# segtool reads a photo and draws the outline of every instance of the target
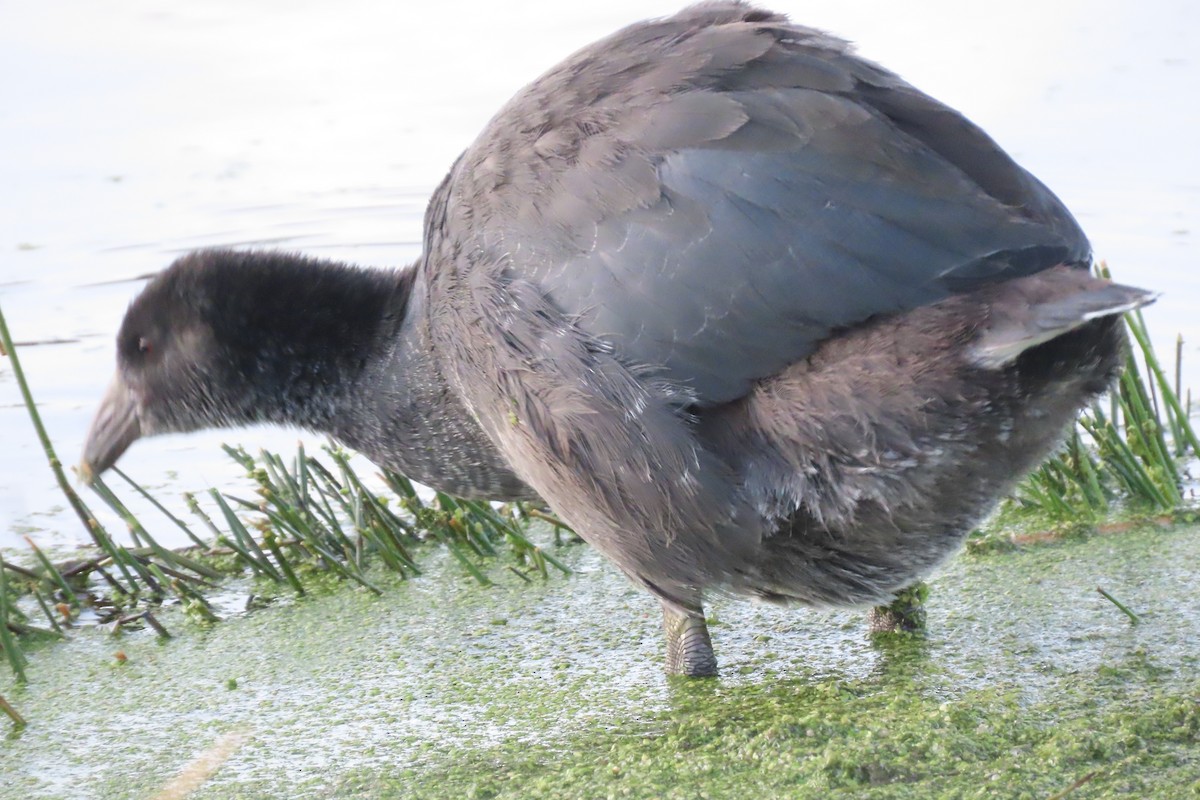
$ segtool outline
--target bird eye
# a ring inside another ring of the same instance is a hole
[[[140,337],[137,343],[138,351],[143,354],[149,354],[152,350],[152,346],[150,341],[144,337]]]

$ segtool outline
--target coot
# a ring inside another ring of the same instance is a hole
[[[139,436],[259,422],[290,424],[330,434],[379,463],[453,495],[496,499],[540,497],[663,606],[669,672],[703,676],[717,670],[701,607],[705,592],[725,591],[802,605],[883,603],[936,567],[1003,493],[1050,451],[1079,408],[1107,386],[1118,369],[1122,338],[1118,314],[1148,301],[1149,294],[1090,276],[1090,243],[1063,204],[972,123],[828,35],[740,2],[716,2],[627,28],[578,52],[518,93],[455,163],[427,207],[422,256],[396,272],[362,269],[281,252],[208,250],[185,255],[149,282],[129,309],[118,336],[118,370],[84,447],[84,474],[105,471]]]

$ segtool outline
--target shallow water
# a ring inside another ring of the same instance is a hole
[[[112,338],[126,304],[146,276],[189,248],[217,245],[273,246],[381,266],[405,263],[417,255],[422,204],[451,161],[509,94],[570,51],[637,18],[674,11],[678,2],[618,0],[583,10],[545,2],[502,4],[444,2],[421,7],[354,0],[340,5],[212,2],[167,7],[145,0],[116,4],[67,0],[48,4],[11,4],[0,29],[0,300],[17,340],[38,343],[22,350],[24,364],[63,461],[73,462],[113,364]],[[978,4],[927,1],[917,10],[879,1],[815,0],[775,6],[859,42],[860,49],[974,118],[1066,200],[1121,278],[1166,292],[1149,317],[1164,353],[1182,331],[1193,363],[1200,330],[1193,306],[1200,293],[1193,265],[1200,222],[1200,163],[1193,144],[1200,92],[1200,8],[1183,0]],[[21,546],[18,534],[31,530],[45,544],[71,544],[83,535],[62,504],[20,402],[7,361],[0,360],[0,545]],[[175,437],[139,443],[122,463],[136,478],[166,494],[234,482],[239,472],[216,447],[223,439],[290,450],[296,434],[276,431]]]
[[[526,585],[497,563],[489,571],[498,586],[482,589],[467,578],[445,551],[425,554],[426,575],[406,582],[378,575],[388,591],[377,598],[347,584],[202,628],[169,609],[158,615],[176,638],[160,643],[149,629],[114,636],[96,627],[31,652],[26,688],[0,669],[0,692],[31,721],[0,741],[0,800],[63,797],[147,798],[205,749],[231,735],[243,742],[197,798],[447,797],[568,798],[627,797],[1047,797],[1090,771],[1100,776],[1080,797],[1189,797],[1187,786],[1200,779],[1200,678],[1197,529],[1176,528],[1041,546],[1026,551],[959,558],[932,584],[927,638],[869,640],[861,612],[815,612],[717,600],[713,640],[723,665],[720,681],[669,681],[662,673],[657,604],[632,588],[586,546],[556,550],[577,572]],[[831,763],[888,762],[884,781],[840,777]],[[1142,615],[1137,627],[1094,591],[1099,584]],[[1001,776],[999,794],[977,793],[988,774]],[[1155,711],[1164,701],[1182,710],[1182,722]],[[1156,786],[1164,793],[1120,790],[1131,783]],[[1128,747],[1110,762],[1102,753]]]

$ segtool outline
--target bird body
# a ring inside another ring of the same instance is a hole
[[[784,603],[865,604],[883,601],[935,568],[1002,494],[1048,453],[1080,407],[1107,387],[1121,360],[1119,313],[1149,301],[1150,294],[1091,277],[1089,242],[1062,203],[973,124],[825,34],[741,3],[712,3],[627,28],[579,52],[514,96],[452,167],[426,212],[423,254],[413,266],[394,272],[362,270],[275,253],[203,251],[185,257],[152,281],[132,305],[118,338],[119,372],[85,449],[85,464],[98,473],[140,434],[260,421],[288,422],[331,433],[379,463],[449,493],[498,499],[539,497],[664,605],[670,671],[706,675],[716,669],[701,610],[705,592],[730,591]]]

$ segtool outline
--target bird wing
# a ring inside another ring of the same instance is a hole
[[[669,19],[632,26],[578,53],[513,98],[459,161],[434,204],[436,234],[453,238],[480,260],[503,264],[507,277],[529,283],[581,331],[612,346],[622,363],[651,366],[661,378],[686,388],[699,406],[723,403],[745,394],[754,382],[807,355],[830,333],[877,315],[904,311],[980,285],[1091,259],[1087,239],[1059,200],[972,123],[880,67],[856,56],[844,42],[742,4],[697,6]]]

